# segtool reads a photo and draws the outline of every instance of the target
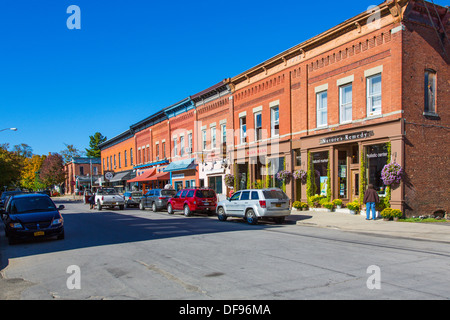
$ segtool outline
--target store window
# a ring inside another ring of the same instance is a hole
[[[387,163],[388,159],[387,144],[377,144],[366,147],[367,171],[367,180],[368,184],[372,184],[379,194],[385,194],[386,187],[383,183],[381,177],[381,172],[383,168]]]
[[[323,195],[327,196],[328,178],[327,172],[328,166],[328,161],[329,161],[328,157],[329,151],[325,151],[323,152],[319,152],[313,153],[313,165],[315,172],[315,180],[316,190],[315,194]]]
[[[208,186],[213,189],[216,193],[217,194],[222,194],[222,176],[211,176],[213,177],[208,177]]]
[[[347,177],[347,152],[345,151],[338,151],[338,178],[339,194],[339,198],[345,199],[348,198],[347,193],[348,178]]]

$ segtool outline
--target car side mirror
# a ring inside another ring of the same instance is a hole
[[[58,208],[58,210],[62,210],[66,207],[64,205],[60,205]]]

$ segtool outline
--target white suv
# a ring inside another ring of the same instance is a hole
[[[250,224],[256,224],[260,218],[272,218],[277,223],[283,223],[286,216],[290,215],[290,200],[286,194],[281,189],[275,188],[269,188],[265,189],[258,189],[240,190],[233,194],[229,199],[218,202],[216,210],[220,221],[225,221],[229,216],[242,217]]]

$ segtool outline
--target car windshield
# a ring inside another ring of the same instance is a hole
[[[197,190],[197,192],[196,196],[199,198],[214,198],[216,196],[214,191],[212,190]]]
[[[12,199],[10,206],[10,212],[13,214],[18,214],[30,212],[47,211],[55,211],[56,207],[51,199],[47,197],[28,197],[22,198]]]
[[[272,199],[285,200],[289,199],[287,196],[283,191],[279,190],[263,190],[263,194],[266,200],[267,199]]]
[[[100,191],[97,193],[102,194],[108,195],[115,194],[117,193],[115,189],[111,188],[107,188],[109,189],[104,189],[98,190]]]
[[[175,190],[167,189],[163,189],[162,191],[161,189],[161,194],[162,196],[166,196],[173,197],[176,193],[176,191]]]

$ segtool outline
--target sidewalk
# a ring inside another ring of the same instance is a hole
[[[347,213],[318,211],[300,211],[292,210],[289,220],[295,220],[297,225],[337,229],[339,230],[346,231],[391,237],[398,237],[402,238],[426,240],[444,242],[450,244],[450,222],[430,223],[419,223],[407,222],[385,221],[383,219],[371,220],[365,220],[365,216],[359,215],[352,215]]]

